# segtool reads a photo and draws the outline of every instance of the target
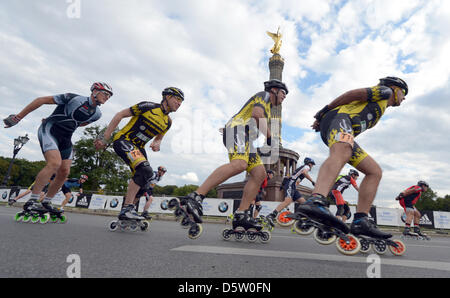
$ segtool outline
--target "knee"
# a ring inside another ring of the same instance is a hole
[[[69,176],[70,172],[70,168],[68,168],[60,167],[58,171],[57,170],[57,175],[58,179],[65,179]]]
[[[248,165],[246,161],[242,160],[236,160],[230,163],[230,164],[233,170],[233,173],[237,174],[241,173],[247,169]]]
[[[150,181],[150,180],[153,176],[153,170],[148,161],[145,161],[137,166],[136,169],[135,173],[133,177],[133,181],[139,186],[144,189]]]
[[[62,164],[62,161],[60,160],[49,160],[47,163],[46,167],[52,171],[54,173],[59,172]]]

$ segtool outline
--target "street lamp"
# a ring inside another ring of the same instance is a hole
[[[29,140],[27,133],[25,136],[21,136],[17,138],[14,139],[14,146],[13,157],[10,163],[6,174],[4,178],[2,183],[2,187],[5,187],[7,184],[12,167],[14,161],[16,156],[20,150]]]

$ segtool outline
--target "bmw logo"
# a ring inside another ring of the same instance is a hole
[[[112,208],[116,208],[118,206],[119,202],[120,201],[116,198],[113,198],[110,202],[110,207]]]
[[[221,213],[225,213],[229,208],[228,204],[225,202],[221,202],[218,207],[218,209]]]
[[[160,205],[160,208],[163,210],[167,210],[168,208],[168,200],[166,199],[167,200],[163,200]]]
[[[2,195],[2,199],[6,199],[7,197],[7,192],[5,191]]]

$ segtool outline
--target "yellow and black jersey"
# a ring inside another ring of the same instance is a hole
[[[271,109],[270,94],[267,92],[263,91],[256,94],[250,98],[237,114],[236,114],[230,119],[226,125],[226,127],[244,126],[248,125],[252,117],[253,108],[257,106],[262,108],[264,111],[264,115],[268,121],[271,117]]]
[[[373,127],[376,125],[384,113],[387,107],[388,100],[392,96],[393,92],[391,88],[384,86],[375,86],[367,89],[366,88],[368,96],[367,101],[354,101],[348,104],[340,106],[332,110],[330,114],[334,115],[339,114],[346,114],[350,117],[354,134],[355,137],[364,131]],[[330,115],[326,115],[328,119]]]
[[[161,104],[150,102],[142,102],[130,107],[130,110],[133,116],[126,126],[119,131],[114,137],[114,141],[120,139],[124,139],[133,143],[138,147],[143,148],[147,142],[148,142],[154,137],[158,135],[163,135],[171,128],[171,118],[162,111]]]

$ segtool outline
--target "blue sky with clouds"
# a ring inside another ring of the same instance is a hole
[[[410,93],[401,107],[389,109],[377,126],[358,137],[357,141],[383,168],[383,177],[375,203],[381,206],[396,206],[394,198],[400,191],[424,178],[439,195],[450,194],[449,114],[450,30],[450,3],[446,0],[348,0],[221,1],[215,0],[130,1],[108,0],[59,0],[37,1],[0,1],[0,89],[0,118],[17,112],[36,97],[69,92],[88,95],[90,84],[98,80],[110,83],[116,94],[102,109],[104,117],[96,123],[106,125],[116,112],[143,100],[160,102],[162,89],[170,85],[184,89],[186,99],[179,111],[173,115],[173,127],[164,140],[161,152],[148,154],[153,165],[163,164],[169,169],[163,184],[201,183],[216,167],[228,161],[217,129],[236,113],[250,96],[261,90],[269,75],[267,64],[273,42],[264,32],[275,32],[280,25],[283,36],[281,54],[286,61],[283,78],[291,90],[283,106],[283,145],[300,153],[302,159],[307,156],[313,157],[319,165],[327,158],[328,149],[310,128],[315,112],[345,91],[375,85],[380,77],[394,75],[404,78],[410,86]],[[41,119],[49,115],[55,107],[45,106],[27,116],[18,126],[11,129],[0,128],[0,156],[11,156],[12,141],[16,136],[28,133],[32,139],[21,151],[19,157],[35,160],[43,159],[37,139],[37,127]],[[356,202],[357,193],[349,188],[345,197],[352,203]],[[74,135],[75,142],[83,134],[81,130]],[[315,166],[311,176],[316,177],[319,169]],[[242,175],[230,180],[242,180]]]

